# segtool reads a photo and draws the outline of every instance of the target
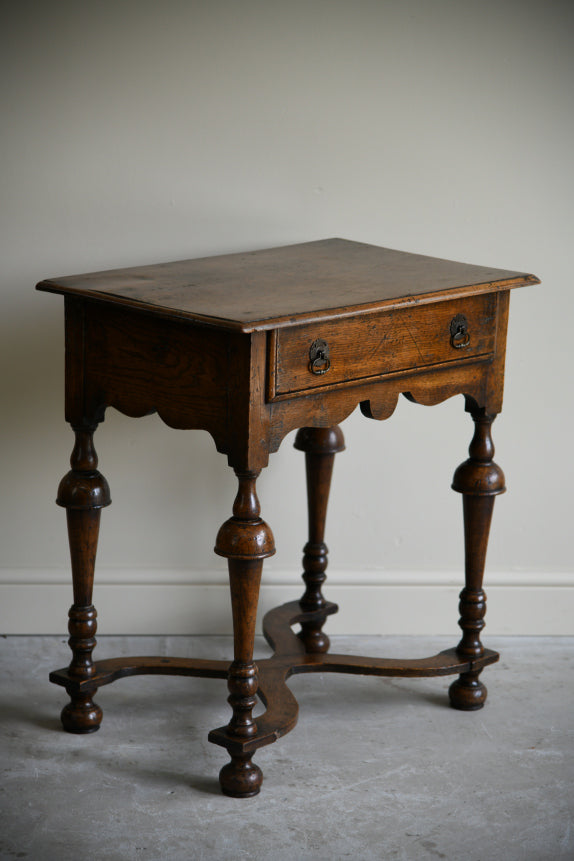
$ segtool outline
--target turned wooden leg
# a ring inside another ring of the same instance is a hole
[[[327,558],[328,548],[324,541],[326,515],[335,454],[345,449],[343,433],[338,426],[327,428],[301,428],[297,433],[294,445],[297,450],[305,451],[308,510],[308,541],[304,547],[303,566],[303,578],[306,588],[300,602],[301,608],[306,611],[318,611],[324,608],[327,603],[322,593],[322,586],[326,579]],[[328,637],[322,630],[326,618],[313,621],[303,622],[298,636],[303,642],[308,653],[324,653],[328,651],[330,642]]]
[[[275,552],[274,541],[271,529],[260,517],[260,508],[256,493],[256,479],[260,472],[238,473],[239,487],[233,510],[233,517],[224,523],[217,536],[215,552],[228,560],[234,634],[234,659],[228,674],[229,703],[233,711],[227,730],[229,738],[244,741],[256,735],[257,727],[252,715],[258,688],[258,670],[253,658],[256,617],[263,560]],[[219,777],[223,794],[240,798],[256,795],[260,791],[263,775],[258,766],[252,763],[251,754],[238,754],[229,749],[231,761],[221,769]]]
[[[58,490],[57,503],[67,509],[67,520],[73,582],[73,604],[69,611],[69,645],[72,651],[72,659],[67,673],[72,683],[66,687],[72,701],[62,710],[61,717],[64,730],[74,733],[89,733],[98,730],[102,719],[102,710],[93,700],[97,687],[79,693],[73,681],[82,682],[91,678],[95,671],[91,655],[96,644],[97,613],[92,603],[93,580],[101,510],[111,502],[109,488],[106,480],[97,470],[97,457],[93,444],[94,426],[83,428],[75,428],[76,442],[71,458],[71,471],[62,479]]]
[[[460,594],[460,626],[464,634],[456,650],[460,655],[471,659],[483,656],[484,649],[480,639],[480,634],[485,624],[486,598],[482,585],[489,532],[495,496],[505,491],[505,481],[503,471],[493,462],[494,448],[491,436],[491,426],[495,416],[486,415],[483,410],[473,410],[471,414],[475,423],[475,433],[469,449],[469,458],[455,471],[452,488],[463,495],[463,504],[465,547],[465,587]],[[480,670],[464,673],[450,686],[449,693],[451,705],[459,710],[475,710],[483,707],[487,694],[486,687],[479,680]]]

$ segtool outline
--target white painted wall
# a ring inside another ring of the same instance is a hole
[[[490,633],[574,633],[574,568],[571,555],[573,293],[571,283],[574,112],[573,3],[550,1],[386,0],[268,0],[20,2],[4,6],[0,52],[1,194],[0,222],[1,392],[0,630],[4,632],[64,632],[70,595],[64,515],[53,503],[58,480],[66,470],[73,437],[63,420],[63,302],[32,289],[43,277],[287,244],[334,235],[474,263],[535,272],[544,284],[512,295],[505,410],[495,425],[496,457],[507,473],[509,493],[497,501],[488,562]],[[349,450],[336,463],[328,536],[334,597],[345,605],[329,630],[456,633],[456,597],[463,567],[460,498],[449,489],[452,471],[465,456],[472,425],[459,397],[430,410],[403,401],[390,421],[376,424],[354,414],[344,425]],[[236,480],[207,434],[170,431],[155,417],[134,421],[111,411],[95,437],[102,470],[110,481],[114,503],[103,515],[96,596],[101,632],[202,632],[230,629],[224,563],[211,552],[217,527],[230,513]],[[258,483],[264,515],[275,531],[278,554],[266,567],[262,605],[299,596],[300,549],[305,538],[303,460],[288,438]]]

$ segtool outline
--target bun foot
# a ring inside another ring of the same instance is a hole
[[[231,761],[222,768],[219,775],[220,785],[224,795],[237,798],[245,798],[257,795],[260,790],[263,778],[262,770],[251,761],[251,755],[232,756]]]
[[[449,689],[450,702],[452,707],[459,710],[472,711],[483,708],[487,695],[487,689],[478,679],[478,673],[465,673],[460,675],[456,681],[452,683]]]
[[[103,716],[102,709],[92,700],[91,695],[87,695],[81,698],[76,698],[69,703],[61,712],[61,719],[64,730],[70,733],[79,734],[86,734],[95,732],[99,729]]]

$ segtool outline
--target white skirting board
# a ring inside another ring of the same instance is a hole
[[[225,571],[133,570],[105,570],[97,573],[93,599],[98,611],[98,633],[103,634],[160,635],[231,634],[230,600]],[[462,582],[454,573],[428,572],[351,571],[335,570],[330,572],[324,591],[327,598],[339,604],[339,613],[328,620],[326,629],[331,635],[384,634],[458,635],[458,595]],[[574,635],[574,573],[507,572],[489,574],[485,586],[488,599],[484,640],[490,635]],[[0,569],[0,634],[67,634],[67,609],[72,601],[71,578],[66,570]],[[258,633],[261,629],[261,615],[278,604],[298,599],[303,592],[299,572],[272,570],[264,573],[260,596]]]

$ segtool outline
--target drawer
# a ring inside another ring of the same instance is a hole
[[[386,375],[418,370],[449,362],[459,363],[493,354],[495,346],[497,294],[485,294],[464,299],[433,303],[371,314],[280,329],[273,334],[270,362],[270,395],[272,399],[321,387],[342,386]]]

